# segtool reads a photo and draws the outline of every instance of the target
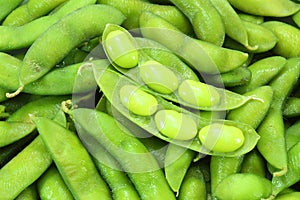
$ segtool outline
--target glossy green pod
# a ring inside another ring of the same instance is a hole
[[[294,97],[289,97],[285,103],[284,106],[283,111],[283,115],[288,118],[300,116],[300,98]]]
[[[106,184],[98,173],[94,164],[90,156],[87,151],[84,147],[77,135],[54,121],[44,117],[35,117],[33,120],[37,127],[37,129],[45,145],[45,147],[51,156],[64,180],[66,184],[70,190],[75,199],[84,198],[92,199],[95,198],[107,199],[111,199],[111,195],[109,190]],[[56,132],[56,136],[52,135]],[[74,168],[76,170],[74,173]]]
[[[16,200],[35,200],[39,198],[39,195],[36,187],[36,183],[33,183],[33,184],[29,186],[20,193],[15,199]]]
[[[2,5],[0,11],[0,21],[1,21],[12,11],[17,7],[18,7],[19,4],[21,4],[22,0],[13,0],[8,2],[4,0],[2,0],[0,3]]]
[[[255,132],[253,128],[248,125],[241,123],[237,123],[233,121],[220,120],[219,122],[234,126],[242,130],[244,135],[245,139],[244,145],[239,149],[237,151],[224,153],[216,152],[210,152],[202,146],[197,138],[191,141],[181,141],[173,140],[159,133],[159,131],[157,130],[153,116],[148,116],[144,117],[130,114],[127,108],[122,105],[119,98],[118,92],[121,87],[125,84],[135,84],[133,81],[123,76],[116,72],[112,71],[108,69],[101,69],[94,65],[95,69],[95,77],[97,81],[99,86],[105,95],[108,100],[120,113],[133,122],[142,127],[152,134],[168,142],[172,142],[181,146],[189,148],[198,152],[217,155],[233,156],[240,155],[249,151],[254,147],[259,137]],[[197,126],[201,127],[212,123],[206,119],[203,119],[197,115],[172,104],[156,95],[156,99],[158,100],[158,110],[164,109],[168,109],[176,111],[182,113],[187,114],[196,121]]]

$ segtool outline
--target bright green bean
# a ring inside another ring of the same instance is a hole
[[[300,142],[300,139],[298,131],[300,127],[300,121],[297,121],[294,123],[289,127],[285,130],[285,134],[286,146],[287,150],[291,149],[291,148],[299,142]]]
[[[16,200],[35,200],[39,198],[39,195],[37,191],[36,185],[34,182],[33,184],[29,186],[20,193],[15,199]]]
[[[283,112],[284,117],[286,117],[287,118],[300,116],[300,98],[296,97],[289,97],[285,103],[284,105]]]

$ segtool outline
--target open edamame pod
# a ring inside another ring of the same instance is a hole
[[[267,16],[278,17],[283,17],[291,15],[295,13],[300,9],[300,5],[292,1],[288,0],[259,0],[261,1],[253,0],[240,1],[238,0],[228,0],[234,7],[244,12],[249,13],[255,15]]]
[[[199,72],[208,73],[213,74],[226,72],[234,69],[242,65],[248,58],[248,54],[239,51],[223,48],[204,41],[194,39],[182,33],[175,27],[162,18],[152,13],[148,12],[143,12],[140,17],[140,24],[142,35],[147,38],[151,39],[160,43],[169,49],[189,63],[193,68]]]
[[[243,123],[239,123],[232,121],[221,120],[217,120],[214,122],[236,127],[242,131],[245,139],[243,144],[240,148],[235,151],[231,152],[214,152],[210,151],[203,147],[197,137],[192,140],[184,141],[175,140],[171,138],[165,136],[159,132],[157,128],[155,123],[155,119],[154,115],[148,116],[142,116],[136,115],[130,112],[121,102],[119,94],[120,88],[125,85],[136,85],[136,83],[112,70],[106,69],[97,68],[95,65],[95,77],[97,81],[99,86],[108,100],[120,113],[139,126],[147,130],[147,131],[165,141],[174,143],[181,146],[186,147],[198,152],[216,155],[235,156],[243,154],[249,151],[254,148],[259,137],[253,128]],[[199,118],[199,116],[172,104],[157,95],[156,98],[158,102],[158,110],[172,110],[175,112],[181,113],[186,115],[190,118],[194,120],[198,127],[202,127],[211,123],[211,121],[204,119]]]
[[[102,33],[107,23],[112,23],[121,24],[125,18],[123,14],[118,10],[110,6],[104,5],[89,5],[70,14],[61,19],[59,22],[52,26],[30,47],[23,60],[19,75],[19,89],[14,93],[6,95],[11,98],[21,92],[24,88],[24,86],[38,79],[47,73],[61,60],[68,54],[68,52],[81,43],[88,39],[96,37]],[[80,23],[80,26],[74,25],[74,23],[76,24]],[[86,21],[94,22],[92,23],[86,23]],[[69,37],[71,33],[72,37]],[[54,48],[49,48],[50,46]]]
[[[187,1],[181,0],[171,0],[171,2],[179,8],[189,19],[192,25],[194,30],[197,37],[198,38],[204,41],[212,43],[218,46],[222,46],[225,36],[225,30],[223,22],[221,17],[219,13],[210,1],[202,0],[191,0]]]
[[[76,124],[79,136],[84,140],[91,137],[99,143],[117,159],[131,180],[138,192],[141,198],[147,200],[159,199],[164,200],[166,199],[175,200],[175,196],[168,184],[161,169],[153,156],[141,142],[135,137],[130,134],[129,130],[117,123],[113,117],[105,113],[90,109],[79,108],[72,111],[72,114]],[[87,147],[90,148],[97,148],[96,144]]]
[[[34,117],[33,120],[37,127],[39,133],[45,145],[45,147],[51,156],[55,163],[66,184],[70,190],[73,196],[77,199],[92,199],[96,198],[107,199],[111,199],[110,192],[106,184],[103,180],[98,173],[94,164],[90,156],[79,139],[75,134],[54,121],[44,117]],[[76,170],[75,174],[73,169],[77,169]]]

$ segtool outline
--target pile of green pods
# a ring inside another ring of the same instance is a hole
[[[0,0],[0,200],[66,200],[70,199],[83,200],[237,200],[300,200],[300,94],[299,86],[300,68],[300,0],[68,0]]]

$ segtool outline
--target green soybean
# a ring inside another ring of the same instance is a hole
[[[65,182],[75,199],[84,198],[91,199],[96,198],[107,199],[111,199],[110,192],[106,184],[103,180],[98,173],[94,164],[90,156],[79,139],[75,134],[54,121],[47,118],[39,117],[35,117],[33,120],[41,137],[45,144],[45,146],[49,152]],[[75,174],[74,169],[76,169]]]
[[[242,1],[236,0],[229,0],[230,3],[236,8],[246,13],[252,14],[255,15],[267,16],[278,17],[282,17],[291,15],[295,13],[300,9],[300,5],[292,1],[286,0],[268,0],[262,1],[258,4],[256,0],[249,0],[241,2]]]
[[[3,25],[8,26],[6,25],[13,26],[19,26],[25,24],[50,12],[50,11],[66,1],[66,0],[39,1],[33,0],[31,0],[26,3],[20,6],[11,12],[5,19],[2,24]]]
[[[255,24],[262,24],[264,22],[264,18],[263,16],[253,15],[247,13],[243,13],[241,12],[237,14],[239,15],[239,16],[242,20],[254,23]]]
[[[167,94],[171,93],[177,89],[178,87],[178,80],[175,74],[171,70],[160,63],[155,61],[148,61],[140,65],[139,69],[141,78],[142,78],[146,85],[152,89],[153,90],[160,93]]]
[[[112,25],[108,24],[105,29],[103,33],[102,40],[104,42],[103,46],[105,47],[104,49],[108,57],[111,61],[112,62],[121,67],[126,68],[131,68],[135,67],[138,63],[138,52],[136,48],[137,48],[132,37],[127,31],[120,29],[114,30],[110,27],[116,25]]]
[[[249,152],[255,145],[259,137],[252,127],[243,123],[237,123],[233,121],[222,120],[218,121],[227,125],[234,126],[242,130],[245,135],[244,145],[236,151],[232,152],[223,153],[219,152],[210,152],[201,145],[198,137],[191,141],[182,141],[171,139],[163,135],[157,130],[154,119],[154,116],[145,116],[133,115],[129,113],[127,108],[123,106],[120,100],[118,93],[121,87],[125,85],[130,84],[136,85],[133,81],[125,77],[114,71],[107,69],[97,69],[97,66],[95,66],[95,77],[99,86],[110,103],[124,116],[134,123],[148,131],[150,133],[165,141],[174,143],[181,146],[190,148],[192,150],[203,153],[218,155],[224,155],[231,156],[240,155],[244,153]],[[156,96],[158,103],[158,110],[173,110],[185,114],[194,119],[199,127],[207,125],[211,123],[211,121],[200,117],[197,114],[190,112],[175,105],[158,96]]]
[[[125,85],[120,89],[120,93],[119,93],[121,101],[124,106],[128,108],[129,111],[138,115],[144,116],[148,116],[154,114],[157,110],[157,106],[158,102],[154,96],[141,90],[137,87],[133,85]]]
[[[203,145],[208,149],[217,152],[231,152],[236,150],[242,146],[244,142],[244,138],[245,138],[243,133],[239,128],[222,124],[218,124],[216,123],[214,124],[208,125],[204,127],[199,130],[199,134],[198,136]]]
[[[269,21],[262,24],[262,26],[263,26],[271,31],[275,34],[278,39],[278,40],[274,48],[272,49],[274,53],[283,56],[287,58],[295,57],[299,57],[300,56],[300,52],[298,48],[297,47],[299,46],[300,42],[300,30],[297,28],[289,24],[283,22],[275,21]]]
[[[79,133],[82,138],[92,137],[93,138],[107,149],[119,162],[130,178],[142,199],[175,199],[175,196],[171,190],[164,176],[155,159],[147,149],[137,138],[132,136],[128,130],[124,127],[120,128],[122,126],[116,123],[114,118],[104,113],[89,109],[75,109],[73,112],[73,116],[79,128]],[[98,148],[94,145],[89,147],[92,148]],[[114,134],[110,133],[114,132]]]
[[[37,184],[37,188],[39,193],[39,197],[43,200],[57,200],[61,199],[72,200],[73,198],[72,194],[71,193],[65,184],[64,181],[59,173],[57,169],[53,164],[52,166],[48,168],[46,172],[38,179]]]
[[[19,89],[13,94],[8,94],[9,97],[17,95],[21,91],[23,90],[24,86],[36,80],[48,72],[61,60],[67,55],[69,51],[84,41],[93,38],[102,33],[107,23],[113,23],[120,24],[125,19],[121,12],[110,6],[104,5],[89,5],[72,13],[72,14],[66,16],[61,20],[50,28],[37,40],[34,43],[29,49],[24,58],[19,75]],[[81,22],[82,26],[73,25]],[[85,21],[91,21],[95,23],[85,23]],[[69,34],[73,34],[73,38],[69,38]],[[57,33],[59,32],[64,34],[59,34],[59,39]],[[54,48],[46,48],[49,46]],[[53,43],[54,40],[57,44]],[[61,41],[65,41],[62,44]]]
[[[206,188],[204,176],[199,165],[194,165],[189,168],[189,169],[184,179],[181,187],[180,188],[178,200],[206,200],[208,195],[207,194],[207,188]]]
[[[155,115],[154,119],[155,121],[156,126],[160,133],[172,139],[181,140],[190,140],[194,138],[196,136],[197,132],[197,125],[195,121],[187,115],[173,110],[159,110]]]
[[[288,118],[300,116],[300,99],[296,97],[289,97],[285,103],[284,105],[283,112],[284,117]]]
[[[272,190],[272,186],[271,181],[265,178],[258,176],[254,174],[241,173],[237,173],[228,176],[217,186],[215,194],[216,197],[221,200],[230,200],[239,199],[256,200],[270,197]],[[251,187],[248,186],[251,185]]]
[[[187,102],[187,103],[201,107],[213,107],[220,102],[220,96],[218,92],[212,87],[203,83],[191,80],[185,80],[179,85],[178,92],[179,96],[182,100]]]
[[[165,175],[168,182],[173,191],[177,193],[177,195],[182,184],[182,182],[195,155],[195,152],[186,148],[181,147],[177,145],[171,144],[169,144],[166,152],[164,165]]]
[[[1,6],[0,15],[0,21],[1,21],[12,11],[17,7],[18,7],[19,4],[21,4],[22,0],[13,0],[8,2],[4,0],[1,0],[0,4],[3,6]]]
[[[126,20],[122,24],[122,26],[129,30],[140,28],[139,25],[139,17],[143,11],[147,11],[152,12],[160,16],[165,19],[176,27],[183,32],[187,34],[193,34],[193,30],[191,25],[187,17],[179,10],[174,6],[153,4],[148,2],[137,0],[98,0],[97,3],[110,5],[116,8],[122,12],[126,16]]]
[[[199,39],[215,44],[219,46],[222,46],[225,36],[225,29],[220,15],[210,1],[196,0],[183,1],[181,0],[171,0],[171,2],[179,8],[189,19],[192,25],[196,35]]]
[[[0,170],[0,180],[1,188],[0,194],[1,198],[8,199],[13,199],[17,197],[24,189],[30,185],[40,177],[46,170],[50,165],[52,161],[51,157],[41,138],[42,137],[38,137],[33,141],[15,157],[3,167]]]
[[[96,0],[72,0],[74,1],[69,1],[65,4],[54,14],[49,16],[45,16],[32,21],[22,26],[0,26],[0,32],[1,36],[0,41],[0,51],[8,51],[25,48],[30,46],[36,39],[52,25],[58,21],[64,16],[82,7],[87,5],[94,4]],[[18,36],[22,35],[22,37]]]
[[[252,76],[250,81],[244,85],[243,86],[235,87],[232,90],[240,93],[243,93],[248,92],[257,88],[264,85],[268,84],[283,68],[286,63],[287,62],[285,58],[281,56],[269,56],[271,57],[264,58],[257,61],[251,64],[248,68],[251,72]]]
[[[142,35],[147,38],[151,39],[160,43],[169,49],[182,58],[188,63],[196,70],[199,72],[209,73],[213,74],[226,72],[236,68],[242,65],[248,58],[248,54],[239,51],[231,50],[224,48],[202,41],[193,39],[186,35],[182,33],[175,27],[162,18],[152,13],[148,12],[143,12],[140,17],[140,24]],[[194,52],[199,52],[196,54],[192,53]]]

